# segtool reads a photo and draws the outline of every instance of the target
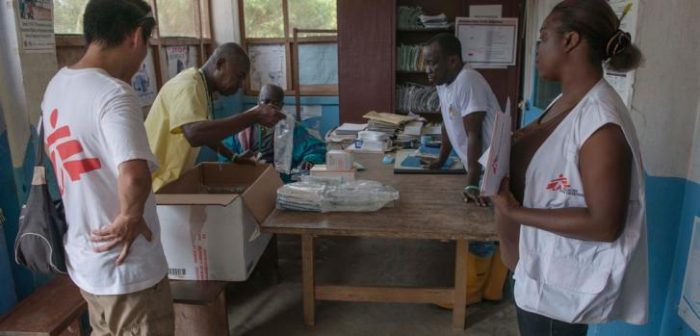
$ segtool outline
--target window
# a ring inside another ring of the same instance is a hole
[[[147,0],[157,18],[157,27],[150,42],[151,48],[142,68],[137,75],[138,82],[135,88],[142,88],[143,93],[140,97],[144,106],[155,97],[153,84],[160,88],[166,80],[171,78],[184,68],[201,65],[208,56],[211,46],[211,25],[209,15],[210,0]],[[57,56],[59,67],[74,63],[82,56],[84,48],[84,41],[82,37],[82,25],[83,13],[88,0],[54,0],[54,30],[56,34]],[[149,89],[144,83],[149,84]]]
[[[561,87],[560,83],[548,81],[543,79],[539,77],[536,69],[534,74],[537,76],[535,80],[535,92],[534,96],[533,105],[538,108],[543,110],[547,108],[551,103],[561,92]]]
[[[84,9],[88,1],[89,0],[54,0],[54,30],[56,34],[82,34],[83,28],[82,22]]]
[[[239,3],[243,19],[241,27],[245,47],[251,59],[251,72],[246,85],[246,93],[256,95],[262,85],[270,83],[281,86],[288,94],[297,91],[294,83],[298,80],[301,93],[317,95],[337,95],[337,27],[336,0],[241,0]],[[299,32],[296,46],[294,42],[294,28],[305,30],[323,30],[311,32]],[[309,62],[313,62],[318,66],[309,66]]]

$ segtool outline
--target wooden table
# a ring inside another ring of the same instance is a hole
[[[453,304],[453,327],[464,330],[465,322],[467,241],[490,241],[497,240],[492,209],[465,204],[461,193],[466,182],[464,175],[393,175],[393,165],[385,165],[381,163],[382,156],[375,154],[355,154],[355,159],[367,167],[366,171],[358,173],[358,179],[376,180],[396,188],[400,193],[400,199],[395,207],[368,213],[321,213],[275,210],[262,226],[262,232],[301,235],[304,320],[306,325],[313,326],[315,322],[315,300],[340,301]],[[386,238],[456,240],[455,284],[453,288],[423,288],[322,285],[314,284],[314,240],[315,236],[356,236]]]

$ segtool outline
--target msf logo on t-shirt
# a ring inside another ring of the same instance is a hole
[[[59,114],[57,108],[51,112],[50,119],[50,132],[46,138],[46,145],[49,151],[50,158],[57,178],[57,181],[61,194],[63,194],[66,182],[72,183],[81,179],[81,175],[101,168],[101,161],[97,158],[81,158],[79,154],[84,152],[83,148],[80,142],[72,137],[69,125],[58,126],[58,120]]]
[[[549,182],[547,184],[545,188],[546,190],[551,191],[563,193],[572,196],[584,196],[576,189],[571,187],[568,178],[561,173],[558,178],[553,179]]]

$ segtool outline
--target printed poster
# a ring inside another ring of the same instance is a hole
[[[55,42],[53,22],[53,11],[52,0],[17,0],[20,26],[20,44],[25,53],[55,53]]]
[[[152,54],[150,48],[147,55],[138,71],[134,76],[131,81],[132,86],[136,92],[141,106],[144,107],[152,104],[157,94],[155,70]]]
[[[463,60],[475,68],[501,68],[515,65],[517,60],[517,42],[518,18],[496,18],[492,19],[459,17],[456,21],[457,36],[462,45],[462,52]]]
[[[638,8],[638,0],[609,0],[609,4],[613,9],[617,16],[623,18],[621,22],[620,29],[631,34],[633,42],[635,40]],[[634,71],[626,73],[622,73],[606,70],[605,75],[606,79],[620,96],[629,109],[630,108],[633,93],[634,75]]]
[[[250,89],[254,91],[259,91],[263,84],[274,84],[279,86],[286,91],[287,87],[285,46],[280,44],[278,45],[253,45],[249,46],[248,53],[251,62],[250,81]]]
[[[189,68],[196,66],[196,51],[191,53],[190,47],[186,46],[172,46],[166,48],[166,52],[168,63],[168,75],[169,79],[174,77],[183,70]]]
[[[696,217],[692,233],[688,256],[682,292],[678,310],[680,316],[696,333],[700,333],[700,217]]]

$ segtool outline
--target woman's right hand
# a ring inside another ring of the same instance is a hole
[[[491,200],[495,206],[497,210],[501,212],[503,215],[508,216],[508,215],[512,209],[520,207],[519,202],[515,198],[510,190],[510,185],[508,177],[504,177],[499,188],[499,192],[495,195],[491,197]]]

